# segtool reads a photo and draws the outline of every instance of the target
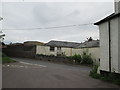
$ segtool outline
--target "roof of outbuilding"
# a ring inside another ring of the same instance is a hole
[[[35,41],[27,41],[23,43],[25,44],[23,45],[44,45],[44,43],[43,42]]]
[[[49,46],[61,47],[65,47],[74,48],[80,45],[80,43],[73,42],[61,41],[55,41],[53,40],[49,42],[44,45]]]
[[[9,45],[7,46],[21,46],[25,44],[22,43],[13,43]]]
[[[90,41],[86,41],[77,47],[78,48],[88,48],[95,47],[99,47],[99,40],[94,40]]]
[[[104,22],[109,20],[118,16],[120,16],[120,13],[114,14],[116,13],[112,13],[112,14],[99,21],[95,23],[94,24],[94,25],[98,25]]]

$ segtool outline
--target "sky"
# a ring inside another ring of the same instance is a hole
[[[5,34],[6,35],[4,41],[5,43],[9,44],[10,42],[15,43],[21,43],[27,41],[36,41],[45,42],[45,43],[51,40],[65,41],[76,42],[82,42],[86,40],[86,38],[92,37],[94,39],[99,39],[99,30],[98,26],[93,25],[90,23],[94,23],[100,20],[114,12],[114,7],[113,2],[6,2],[2,3],[2,18],[3,16],[2,27],[3,31]],[[64,26],[68,26],[71,25],[77,25],[73,27],[69,27],[53,28],[46,29],[44,28],[51,27],[57,27]],[[82,25],[84,24],[89,24],[87,25]],[[38,28],[40,29],[35,29]]]

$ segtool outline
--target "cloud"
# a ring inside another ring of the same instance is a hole
[[[67,2],[58,3],[52,2],[45,2],[29,3],[27,2],[21,3],[17,2],[19,3],[3,3],[3,17],[4,19],[3,24],[3,28],[7,28],[5,29],[11,28],[15,29],[26,28],[37,28],[50,27],[59,26],[79,24],[89,23],[93,22],[93,23],[106,16],[113,12],[113,3],[107,2],[109,3],[99,2],[101,3],[95,2],[89,2],[85,3],[81,2],[75,2],[71,3]],[[97,27],[92,25],[87,25],[89,26],[68,27],[70,28],[49,29],[31,30],[6,30],[4,31],[6,35],[5,40],[5,42],[23,42],[27,40],[35,40],[40,41],[47,42],[52,39],[62,40],[75,41],[80,42],[84,41],[87,37],[91,36],[95,39],[99,38],[99,32]]]

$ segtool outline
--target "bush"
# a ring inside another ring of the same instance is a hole
[[[82,55],[79,55],[75,54],[74,56],[70,56],[67,58],[74,60],[78,63],[80,63],[82,59],[81,56]]]
[[[93,64],[93,60],[90,53],[89,55],[87,52],[83,52],[83,54],[82,55],[78,54],[79,55],[75,54],[76,55],[72,56],[67,57],[71,60],[75,60],[77,63],[82,64]]]
[[[82,57],[82,62],[80,63],[85,64],[93,64],[93,60],[92,59],[91,54],[89,54],[85,52],[83,52]]]
[[[75,61],[76,60],[77,63],[80,63],[81,61],[81,55],[75,55],[72,57]]]

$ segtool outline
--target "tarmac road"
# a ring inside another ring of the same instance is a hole
[[[91,69],[90,67],[77,65],[71,65],[57,64],[43,61],[28,59],[22,59],[14,58],[14,60],[19,61],[19,62],[4,64],[3,63],[2,72],[2,87],[5,88],[118,88],[119,86],[109,83],[101,81],[101,80],[94,79],[90,77],[89,76],[89,72]]]

